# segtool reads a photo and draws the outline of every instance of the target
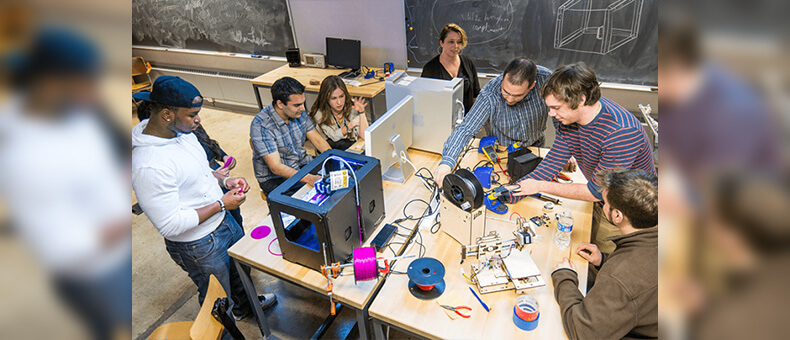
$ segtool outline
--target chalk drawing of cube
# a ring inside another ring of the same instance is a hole
[[[599,54],[605,55],[638,37],[640,19],[644,0],[569,0],[559,7],[556,21],[554,41],[554,48],[558,49]]]

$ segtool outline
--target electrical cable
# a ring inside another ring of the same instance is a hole
[[[359,196],[358,187],[359,187],[354,168],[350,166],[350,164],[343,158],[332,155],[326,158],[322,164],[321,171],[322,177],[328,175],[325,170],[325,166],[327,162],[331,159],[333,159],[343,163],[349,170],[354,180],[355,184],[354,186],[355,190],[355,194],[357,210],[358,224],[358,231],[360,243],[361,248],[363,244],[363,237],[361,217]]]

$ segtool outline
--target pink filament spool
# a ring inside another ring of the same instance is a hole
[[[355,281],[365,281],[375,279],[378,275],[376,253],[374,247],[361,247],[353,250],[354,271]]]

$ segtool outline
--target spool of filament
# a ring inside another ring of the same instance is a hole
[[[374,279],[378,277],[377,262],[375,249],[372,247],[360,247],[362,248],[357,248],[352,251],[353,257],[355,283],[359,281],[365,281]]]
[[[421,258],[411,262],[408,268],[407,273],[409,280],[408,286],[412,295],[422,300],[431,300],[441,296],[445,288],[445,283],[443,279],[445,272],[444,266],[437,260],[433,258]]]
[[[444,177],[442,185],[445,197],[452,203],[466,211],[479,208],[484,202],[483,188],[477,177],[471,171],[464,169],[460,169]]]

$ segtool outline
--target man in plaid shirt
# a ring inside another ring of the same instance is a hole
[[[272,104],[261,110],[252,121],[250,129],[250,135],[253,148],[253,164],[256,177],[264,194],[268,194],[287,179],[292,176],[303,166],[311,161],[312,157],[305,152],[304,144],[307,139],[321,152],[331,148],[315,129],[314,125],[305,110],[305,102],[304,87],[298,80],[288,77],[283,77],[275,82],[271,87]],[[296,185],[284,193],[290,196],[306,183],[311,185],[321,178],[317,175],[309,174]]]

